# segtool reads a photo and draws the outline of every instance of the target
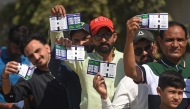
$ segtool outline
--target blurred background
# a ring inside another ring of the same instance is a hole
[[[190,0],[0,0],[0,47],[5,45],[5,41],[6,41],[9,29],[13,26],[19,24],[25,25],[29,28],[31,32],[37,32],[44,33],[47,37],[49,26],[49,17],[51,8],[56,5],[60,4],[64,6],[68,14],[71,13],[81,13],[81,20],[87,23],[91,20],[100,15],[105,16],[109,18],[113,21],[115,27],[115,31],[118,33],[118,37],[117,41],[115,45],[119,51],[123,52],[125,41],[126,33],[126,29],[125,24],[127,20],[136,15],[140,14],[164,12],[169,14],[169,19],[170,21],[174,20],[184,24],[188,29],[189,34],[190,22],[190,17],[189,8]],[[186,53],[184,56],[185,60],[190,61],[190,38],[188,43]],[[156,57],[158,60],[162,55],[160,48]],[[156,39],[158,35],[158,31],[151,31],[154,35]]]

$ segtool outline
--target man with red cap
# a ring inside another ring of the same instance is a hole
[[[82,89],[81,99],[80,108],[83,109],[102,109],[101,98],[100,96],[93,87],[96,87],[96,85],[93,86],[93,83],[94,75],[91,75],[87,74],[88,64],[89,60],[94,60],[107,62],[114,63],[116,64],[116,68],[114,72],[114,78],[105,78],[105,82],[107,86],[108,97],[111,99],[113,98],[117,85],[124,76],[123,58],[123,54],[115,49],[114,44],[117,39],[117,34],[114,30],[114,27],[112,22],[110,19],[103,16],[99,16],[91,21],[90,24],[90,31],[92,36],[91,39],[95,49],[95,52],[91,53],[85,53],[85,57],[84,61],[64,61],[69,67],[79,75],[79,77]],[[52,12],[56,13],[62,16],[65,16],[66,12],[63,6],[62,5],[58,5],[53,8],[52,7]],[[67,39],[66,38],[63,40],[63,44],[67,47],[71,46],[71,42]],[[54,35],[50,34],[51,40],[56,38],[55,37],[60,33],[57,33],[57,35]],[[101,78],[103,78],[103,77],[99,75],[99,72],[96,77]],[[101,97],[104,98],[108,98],[106,97]]]

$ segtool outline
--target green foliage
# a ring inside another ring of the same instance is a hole
[[[47,32],[49,27],[49,19],[50,11],[52,7],[58,4],[64,5],[65,9],[66,9],[67,13],[76,13],[80,12],[82,16],[82,21],[89,23],[92,19],[101,15],[105,16],[109,18],[114,21],[115,30],[118,34],[118,39],[115,45],[116,45],[117,49],[123,52],[124,42],[125,44],[126,29],[125,25],[127,20],[128,19],[138,14],[148,13],[153,12],[158,12],[161,7],[165,5],[165,0],[71,0],[21,0],[17,0],[15,4],[11,4],[6,6],[2,12],[1,11],[0,16],[4,16],[0,19],[3,22],[0,26],[1,30],[0,31],[0,37],[4,37],[4,41],[5,40],[9,28],[13,25],[19,24],[23,24],[27,26],[31,31],[32,32],[38,32],[45,33],[47,36]],[[0,42],[2,45],[3,43],[4,42]]]

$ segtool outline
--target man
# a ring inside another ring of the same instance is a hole
[[[132,79],[126,76],[121,80],[116,90],[112,104],[111,101],[107,96],[106,84],[105,84],[103,76],[98,78],[99,74],[96,74],[93,81],[93,85],[96,91],[103,97],[105,97],[106,98],[102,98],[102,109],[129,109],[127,108],[134,109],[148,109],[148,89],[146,85],[142,84],[137,85]],[[145,63],[156,61],[154,58],[157,48],[156,44],[154,43],[154,39],[152,34],[147,30],[138,30],[135,34],[133,41],[134,45],[134,49],[135,57],[136,64],[141,65]]]
[[[29,65],[30,63],[27,58],[23,55],[21,55],[21,54],[19,46],[23,38],[27,37],[29,32],[27,27],[22,25],[18,25],[16,26],[15,26],[10,29],[7,41],[6,40],[7,47],[2,47],[0,51],[0,75],[1,75],[6,64],[11,61],[15,61],[21,63],[27,64]],[[6,103],[2,94],[0,92],[0,108],[7,109],[13,109],[10,107],[18,105],[20,108],[23,108],[23,101],[13,104],[15,103]],[[19,79],[21,77],[16,74],[12,74],[14,75],[9,75],[9,76],[11,83],[12,84],[16,84]],[[1,83],[1,77],[0,80],[0,88],[2,84]]]
[[[159,77],[158,85],[157,90],[158,95],[160,96],[161,102],[160,106],[156,109],[176,109],[177,107],[181,102],[183,98],[183,95],[184,89],[186,86],[184,79],[181,74],[182,73],[180,73],[172,70],[170,71],[166,71],[162,73]]]
[[[80,109],[79,104],[80,106],[81,98],[81,87],[78,75],[67,66],[66,64],[59,60],[55,59],[55,57],[53,53],[52,54],[52,60],[49,65],[49,69],[52,71],[57,72],[59,72],[59,80],[65,85],[69,102],[69,105],[70,109]],[[93,50],[94,49],[92,44],[90,40],[91,40],[91,36],[89,32],[89,24],[83,23],[82,21],[82,29],[76,30],[71,30],[69,36],[70,34],[71,42],[72,40],[72,45],[80,46],[84,46],[86,52],[91,53]],[[59,41],[56,41],[56,43],[62,43],[61,40],[63,40],[63,33]],[[56,68],[54,65],[56,62]],[[52,34],[56,34],[54,33],[49,33]]]
[[[188,38],[187,34],[187,30],[185,26],[177,22],[169,22],[169,25],[168,30],[161,30],[160,32],[160,36],[158,36],[158,42],[161,48],[164,55],[164,57],[159,61],[155,63],[153,62],[146,64],[135,66],[134,53],[133,48],[134,50],[133,43],[133,38],[134,34],[139,28],[139,24],[137,24],[141,22],[141,18],[134,17],[127,21],[126,25],[128,30],[127,35],[125,48],[124,53],[124,65],[126,75],[130,77],[135,81],[139,83],[146,83],[149,87],[149,98],[148,96],[149,109],[153,109],[158,107],[160,104],[160,99],[158,95],[157,94],[156,89],[158,82],[159,75],[163,72],[167,70],[183,71],[182,72],[182,76],[186,79],[186,83],[187,87],[185,88],[185,92],[183,98],[183,102],[182,100],[181,104],[177,107],[181,109],[186,109],[188,106],[190,101],[189,86],[189,81],[188,77],[190,76],[189,70],[190,72],[190,63],[184,61],[182,57],[184,55],[186,48]]]
[[[80,83],[81,83],[82,91],[80,107],[82,109],[101,109],[101,104],[100,97],[97,92],[93,89],[93,83],[92,85],[93,77],[95,76],[87,74],[87,70],[88,62],[91,59],[101,61],[116,63],[116,67],[115,78],[106,78],[107,89],[109,93],[109,97],[111,100],[113,96],[116,88],[120,80],[124,77],[123,64],[123,58],[122,60],[123,55],[122,53],[118,51],[114,48],[114,44],[117,39],[117,33],[114,32],[114,28],[113,24],[111,20],[105,17],[101,16],[99,16],[90,22],[90,31],[92,36],[91,40],[94,46],[95,50],[95,52],[91,53],[85,53],[85,58],[83,62],[77,61],[65,61],[66,64],[74,71],[79,75]],[[65,11],[64,7],[62,5],[58,5],[51,9],[55,13],[63,13],[60,15],[64,16],[66,14]],[[66,45],[67,47],[71,46],[71,42],[69,42],[69,40],[64,39],[63,45]],[[50,39],[54,39],[56,35],[55,36],[51,36],[49,37],[54,37]]]
[[[21,45],[21,49],[22,53],[26,55],[32,64],[36,66],[37,67],[34,71],[32,78],[26,81],[21,81],[14,85],[10,85],[9,75],[18,72],[18,63],[14,61],[8,62],[2,74],[2,88],[6,101],[11,102],[17,102],[24,99],[25,98],[30,95],[33,95],[34,105],[35,103],[35,109],[69,109],[69,107],[67,99],[66,91],[64,87],[56,78],[58,77],[52,75],[50,70],[49,72],[48,64],[51,58],[50,57],[50,48],[45,39],[44,36],[37,34],[33,34],[35,35],[31,35],[22,41]]]

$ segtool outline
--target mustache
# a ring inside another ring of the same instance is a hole
[[[98,47],[100,47],[104,45],[108,45],[106,46],[110,47],[109,43],[103,42],[105,43],[101,43]]]

